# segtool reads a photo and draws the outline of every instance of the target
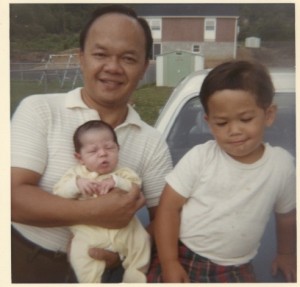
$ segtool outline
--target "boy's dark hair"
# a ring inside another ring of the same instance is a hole
[[[129,7],[123,5],[115,4],[114,4],[106,6],[102,7],[102,6],[94,11],[91,16],[89,20],[87,21],[80,34],[79,42],[81,51],[84,51],[85,43],[87,35],[91,26],[94,22],[96,20],[100,17],[106,14],[113,13],[117,13],[126,15],[136,20],[141,26],[144,32],[145,36],[145,41],[146,59],[150,59],[151,57],[152,50],[153,40],[150,27],[149,26],[147,21],[143,18],[138,17],[138,16],[134,10]],[[113,22],[112,25],[114,24]]]
[[[114,130],[110,125],[103,121],[99,120],[90,120],[92,121],[88,121],[78,127],[74,133],[73,137],[73,141],[75,152],[79,153],[82,146],[80,139],[83,134],[88,131],[93,129],[100,130],[109,130],[112,134],[114,142],[118,145],[120,145],[118,143],[117,136]]]
[[[227,89],[234,90],[243,90],[251,93],[255,98],[258,106],[264,109],[268,108],[272,104],[274,93],[274,87],[268,70],[261,64],[256,62],[240,60],[241,61],[231,61],[223,63],[219,65],[209,72],[203,82],[199,95],[204,111],[208,114],[208,98],[216,92]]]

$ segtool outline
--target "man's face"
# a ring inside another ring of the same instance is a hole
[[[135,89],[139,81],[143,76],[148,64],[146,59],[145,42],[145,36],[142,28],[136,20],[125,15],[113,13],[115,14],[107,14],[100,17],[91,25],[86,38],[84,49],[80,54],[81,67],[84,79],[84,99],[89,106],[96,109],[102,106],[112,107],[119,106],[124,106],[128,101],[130,96]]]

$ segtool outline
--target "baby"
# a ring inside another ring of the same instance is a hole
[[[118,159],[119,147],[116,134],[112,127],[103,121],[97,120],[85,122],[75,132],[73,138],[75,150],[75,156],[79,164],[71,168],[54,187],[54,193],[65,198],[88,199],[99,196],[104,196],[115,187],[127,191],[131,190],[133,183],[141,187],[141,181],[136,173],[132,170],[128,168],[118,166]],[[146,282],[145,274],[148,268],[150,257],[150,237],[142,225],[137,218],[133,218],[127,227],[119,229],[108,229],[97,226],[76,225],[70,227],[74,237],[72,240],[70,251],[70,261],[73,268],[80,283],[99,283],[105,268],[105,261],[91,259],[88,254],[88,249],[92,247],[105,248],[119,253],[121,258],[124,258],[122,264],[125,270],[123,278],[123,282],[132,283],[141,283]]]

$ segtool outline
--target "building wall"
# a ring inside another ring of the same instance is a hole
[[[203,29],[204,22],[204,18],[163,18],[162,25],[162,42],[183,41],[202,41],[203,37],[204,27]]]
[[[206,59],[226,59],[234,57],[234,53],[235,49],[234,45],[235,37],[235,28],[236,20],[233,18],[217,18],[216,31],[216,39],[213,41],[204,41],[204,17],[198,18],[162,18],[162,32],[161,53],[167,53],[180,50],[183,51],[193,52],[193,45],[200,45],[200,54]]]
[[[235,36],[235,30],[236,32],[235,25],[235,19],[229,18],[218,18],[217,21],[216,38],[216,42],[234,42]]]
[[[204,18],[162,18],[162,41],[189,41],[204,42]],[[217,18],[216,37],[216,42],[234,42],[235,36],[235,26],[236,20],[232,18]]]
[[[233,58],[234,56],[234,43],[232,42],[177,42],[173,41],[171,42],[163,42],[162,45],[162,53],[167,53],[175,51],[180,51],[178,50],[192,52],[192,48],[194,44],[199,44],[200,46],[200,53],[198,53],[206,59],[224,59]]]
[[[234,42],[205,42],[201,44],[201,49],[203,52],[202,56],[203,55],[206,60],[222,60],[231,59],[235,57],[234,52],[235,51]]]

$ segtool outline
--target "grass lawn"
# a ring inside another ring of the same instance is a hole
[[[136,109],[144,121],[151,125],[155,123],[161,108],[165,103],[169,97],[173,89],[174,88],[168,87],[157,87],[154,85],[146,85],[141,87],[135,91],[132,97],[132,101],[134,104],[135,109]],[[39,94],[55,92],[64,92],[69,91],[72,87],[65,84],[62,89],[57,82],[49,82],[46,87],[44,83],[39,85],[39,81],[23,81],[15,80],[11,82],[11,114],[14,112],[19,102],[25,97],[29,95],[35,94]]]

